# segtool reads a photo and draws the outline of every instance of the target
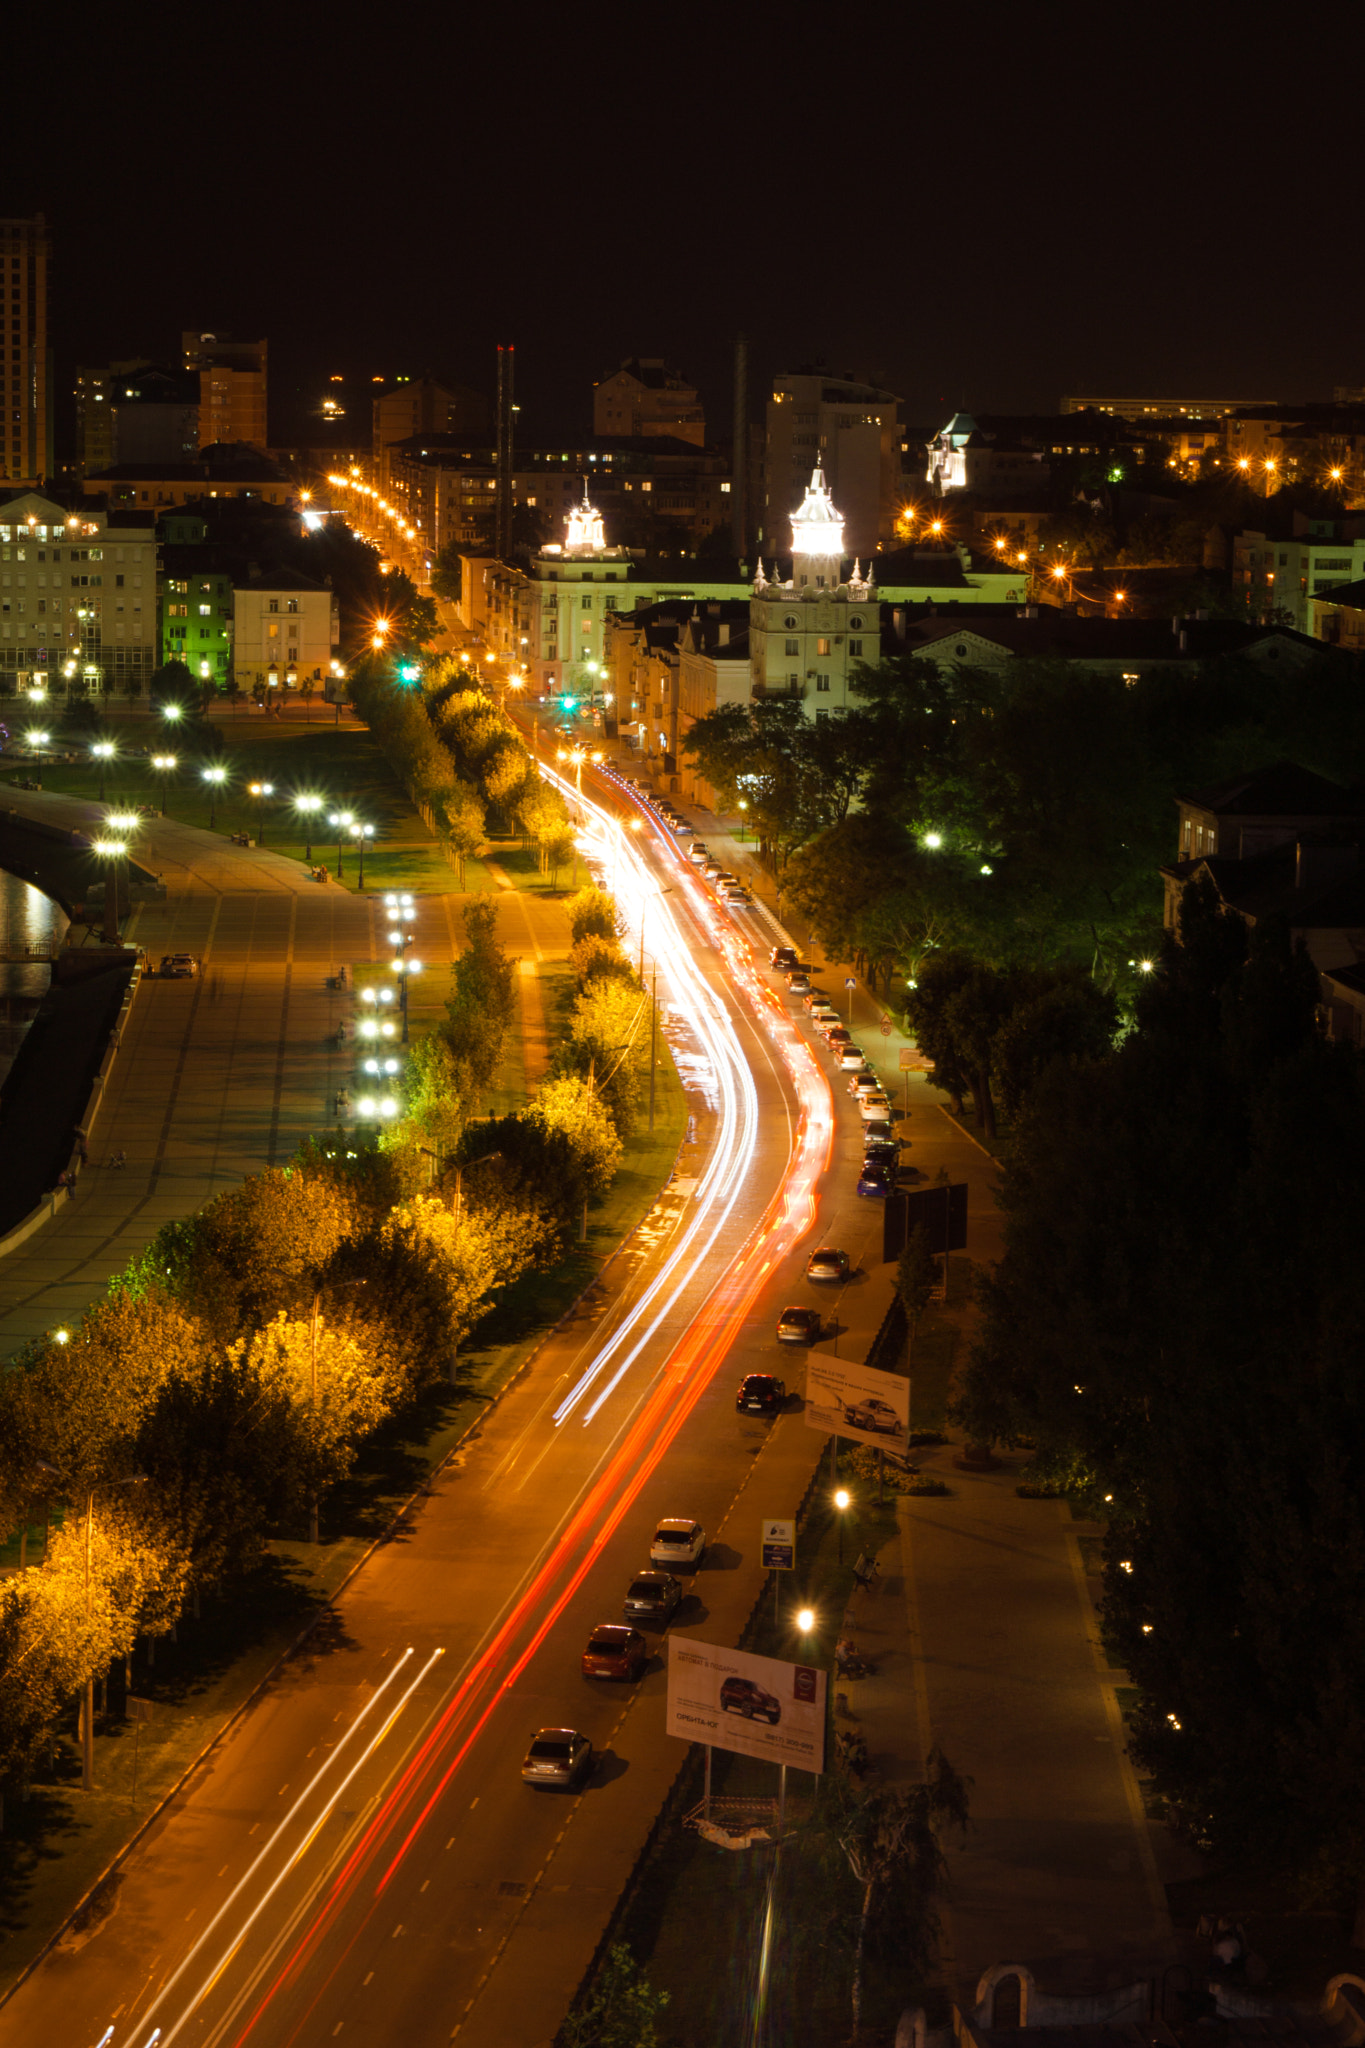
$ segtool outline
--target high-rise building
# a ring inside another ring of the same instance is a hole
[[[821,469],[842,510],[847,552],[867,557],[893,536],[901,486],[899,399],[872,386],[813,370],[775,376],[768,406],[762,506],[751,510],[764,549],[785,553],[788,528],[813,469]]]
[[[185,329],[182,333],[183,367],[199,376],[199,447],[229,442],[247,443],[263,450],[268,446],[267,389],[268,341],[238,342],[230,336]]]
[[[3,363],[0,367],[0,400],[3,406],[3,436],[0,440],[0,477],[14,484],[32,484],[53,474],[53,393],[48,327],[50,240],[44,215],[0,220],[0,337],[3,341]]]
[[[77,469],[82,478],[116,468],[119,464],[155,462],[186,463],[196,459],[200,446],[200,379],[197,373],[158,366],[142,358],[100,366],[78,365],[75,384]]]
[[[594,435],[601,437],[641,438],[658,436],[687,441],[701,448],[705,442],[705,415],[697,390],[660,358],[632,358],[624,361],[618,370],[594,385]]]

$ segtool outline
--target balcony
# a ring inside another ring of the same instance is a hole
[[[782,682],[755,682],[751,687],[751,700],[758,701],[791,700],[802,701],[806,693],[804,684],[798,681],[794,683]]]

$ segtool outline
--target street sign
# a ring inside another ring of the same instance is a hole
[[[856,988],[856,978],[850,977],[846,977],[844,981],[844,986],[849,989]]]
[[[910,1047],[902,1047],[899,1052],[899,1066],[902,1071],[911,1070],[918,1064],[919,1056],[916,1048]]]
[[[761,1534],[761,1557],[763,1570],[789,1570],[794,1568],[796,1524],[792,1519],[764,1519]]]
[[[880,1021],[880,1029],[883,1036],[890,1036],[893,1028],[892,1021],[889,1016],[883,1015]]]

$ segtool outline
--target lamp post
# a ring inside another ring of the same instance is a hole
[[[183,707],[177,703],[166,703],[161,706],[161,715],[169,725],[174,726],[179,722],[183,714]]]
[[[323,800],[320,795],[303,793],[294,796],[294,807],[303,817],[305,821],[306,840],[305,861],[310,865],[312,860],[311,833],[314,815],[320,810]]]
[[[350,836],[358,847],[359,857],[358,890],[364,892],[364,854],[366,841],[373,837],[374,829],[372,825],[355,820],[347,828]]]
[[[254,782],[249,785],[249,792],[255,801],[257,817],[257,837],[259,844],[264,845],[264,801],[273,794],[273,784],[269,782]]]
[[[50,736],[46,730],[33,728],[29,730],[26,736],[30,752],[37,748],[40,764]]]
[[[413,925],[415,910],[412,895],[405,893],[401,896],[391,895],[385,898],[389,921],[388,942],[397,949],[391,965],[400,982],[401,1039],[404,1044],[409,1041],[408,991],[408,975],[422,972],[421,961],[408,958],[407,949],[415,937]]]
[[[348,810],[330,814],[329,824],[337,830],[337,872],[339,880],[343,874],[343,833],[354,823],[354,814]]]
[[[369,1042],[394,1038],[397,1028],[391,1020],[374,1015],[365,1015],[358,1026],[359,1037]],[[395,992],[389,987],[366,987],[360,991],[360,1001],[376,1010],[381,1006],[393,1005]]]
[[[127,853],[126,842],[109,834],[92,841],[92,852],[107,865],[104,902],[104,922],[103,937],[108,944],[117,944],[119,939],[119,910],[118,863]]]
[[[166,812],[166,778],[178,765],[177,755],[163,753],[152,756],[152,765],[162,779],[162,791],[161,814],[164,819]]]
[[[741,798],[738,802],[738,809],[740,813],[739,842],[743,846],[744,841],[747,807],[747,800]]]
[[[98,741],[92,744],[91,754],[100,763],[98,799],[101,803],[105,800],[107,766],[109,761],[115,758],[117,750],[113,741]]]
[[[116,1480],[100,1482],[88,1489],[87,1501],[84,1585],[84,1599],[86,1622],[90,1619],[91,1597],[93,1504],[96,1491],[147,1483],[147,1475],[139,1473]],[[82,1711],[82,1787],[87,1792],[93,1791],[93,1735],[94,1675],[92,1670],[86,1680]],[[44,1461],[38,1460],[38,1470],[72,1484],[71,1475]]]
[[[650,900],[673,892],[671,885],[663,885],[658,888],[647,892],[642,903],[638,975],[639,980],[643,983],[645,923]]]
[[[838,1488],[833,1497],[833,1503],[838,1514],[838,1564],[842,1565],[843,1557],[845,1516],[851,1500],[849,1492],[843,1488]]]
[[[211,764],[201,771],[203,778],[209,785],[211,794],[209,831],[213,831],[216,826],[216,804],[218,795],[227,779],[227,767],[222,764]]]

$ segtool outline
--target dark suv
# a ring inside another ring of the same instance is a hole
[[[738,1714],[747,1719],[763,1718],[772,1726],[777,1725],[781,1717],[781,1704],[777,1697],[767,1692],[751,1681],[737,1676],[726,1678],[721,1688],[720,1703],[723,1712]]]
[[[783,1381],[769,1374],[758,1373],[746,1375],[738,1390],[736,1403],[737,1411],[771,1415],[779,1411],[786,1399],[786,1389]]]

